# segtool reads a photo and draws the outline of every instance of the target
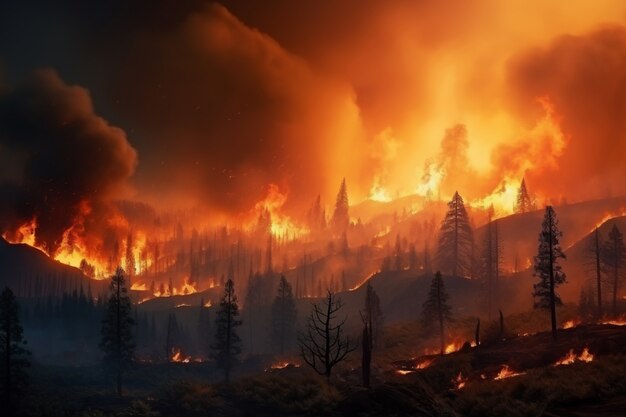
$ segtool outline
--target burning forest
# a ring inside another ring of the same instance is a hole
[[[91,2],[89,7],[36,0],[26,5],[14,0],[0,7],[0,410],[2,416],[88,416],[303,415],[428,416],[621,415],[626,397],[626,182],[626,7],[617,0],[493,4],[489,1],[357,2],[332,3],[304,2],[165,1]]]

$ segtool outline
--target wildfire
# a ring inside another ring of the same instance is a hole
[[[433,162],[428,164],[424,174],[422,178],[422,182],[416,187],[416,193],[420,196],[428,198],[432,198],[436,194],[439,192],[439,187],[442,181],[445,176],[445,170]]]
[[[626,316],[620,316],[620,317],[613,319],[608,319],[601,322],[601,324],[606,324],[618,326],[622,326],[626,325]]]
[[[491,194],[483,198],[470,201],[469,206],[486,210],[493,206],[496,216],[501,216],[509,214],[513,212],[517,200],[517,196],[521,181],[510,178],[504,178]]]
[[[203,307],[208,308],[212,306],[212,304],[211,300],[208,300],[208,301],[204,303]]]
[[[147,289],[147,287],[145,283],[142,283],[136,282],[131,285],[131,290],[138,291],[146,291]]]
[[[433,363],[434,359],[425,359],[415,365],[414,368],[415,369],[425,369],[427,368]]]
[[[568,353],[562,358],[555,363],[554,366],[567,365],[572,365],[576,360],[587,363],[593,361],[594,355],[590,353],[586,346],[578,357],[571,348]]]
[[[377,175],[374,180],[374,182],[370,190],[369,199],[373,201],[384,202],[388,202],[392,201],[391,195],[380,183],[380,179]]]
[[[180,303],[175,306],[175,308],[186,307],[190,307],[191,305],[192,304],[184,303]]]
[[[500,380],[517,376],[523,375],[526,373],[524,372],[516,372],[511,369],[508,365],[503,365],[501,369],[495,377],[494,380]]]
[[[172,354],[170,358],[171,363],[172,362],[179,363],[189,363],[191,360],[191,356],[183,356],[180,348],[173,348],[172,350]]]
[[[195,283],[190,283],[186,277],[182,286],[178,288],[174,287],[172,289],[166,288],[162,291],[158,290],[154,291],[153,295],[156,297],[168,297],[178,295],[184,295],[193,294],[198,292],[196,288]]]
[[[456,378],[453,379],[452,382],[454,389],[459,390],[465,387],[467,382],[467,378],[463,377],[462,372],[459,372]]]
[[[579,320],[569,320],[565,322],[564,321],[562,328],[565,329],[569,329],[577,326],[581,323],[580,322]]]
[[[289,368],[299,368],[300,364],[290,362],[286,361],[280,361],[282,362],[278,362],[271,364],[269,368],[265,369],[265,372],[270,372],[274,370],[277,370]]]
[[[397,369],[399,370],[395,370],[395,373],[403,376],[409,374],[416,372],[414,370],[406,369]]]
[[[270,230],[273,236],[278,237],[286,236],[290,238],[295,238],[300,237],[309,233],[309,229],[303,226],[296,225],[290,218],[280,211],[287,200],[287,194],[282,192],[278,186],[274,184],[269,184],[266,197],[262,200],[256,203],[252,213],[252,217],[248,222],[247,230],[253,230],[257,225],[257,220],[264,212],[269,214]]]

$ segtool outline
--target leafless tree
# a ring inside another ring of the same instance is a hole
[[[306,330],[298,336],[302,359],[319,374],[330,377],[333,367],[345,359],[347,355],[355,349],[348,337],[343,336],[346,317],[338,322],[337,316],[344,304],[329,290],[324,301],[313,305],[312,311],[308,319]]]

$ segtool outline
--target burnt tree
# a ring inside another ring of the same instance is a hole
[[[278,289],[278,293],[275,298],[272,305],[272,339],[274,343],[279,349],[279,353],[282,354],[290,347],[290,342],[295,336],[295,326],[297,315],[296,307],[293,296],[292,287],[283,275],[280,279]]]
[[[609,279],[609,283],[611,287],[612,301],[612,311],[613,315],[617,315],[617,295],[626,270],[626,248],[624,242],[623,235],[615,224],[611,230],[605,243],[602,252],[602,262],[604,270]]]
[[[557,335],[556,306],[563,304],[560,298],[556,291],[556,287],[566,282],[566,276],[559,263],[559,259],[565,259],[565,255],[560,246],[559,240],[562,236],[562,232],[558,229],[558,223],[555,212],[551,206],[547,206],[539,238],[538,254],[534,257],[534,276],[539,278],[539,282],[534,285],[533,296],[535,300],[534,307],[547,309],[550,310],[552,334],[555,339]]]
[[[330,378],[333,367],[345,359],[347,355],[355,349],[351,344],[350,339],[343,334],[346,318],[338,321],[337,316],[343,305],[333,292],[328,291],[325,300],[312,306],[312,311],[308,319],[306,331],[300,334],[298,338],[301,356],[305,362],[319,374]]]

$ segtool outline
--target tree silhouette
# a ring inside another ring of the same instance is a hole
[[[216,319],[215,323],[216,331],[213,347],[213,352],[212,356],[216,361],[216,366],[224,371],[224,380],[228,382],[232,368],[236,362],[238,356],[241,352],[241,341],[236,332],[236,327],[240,326],[242,322],[238,320],[239,312],[236,294],[235,293],[233,280],[230,277],[226,282],[224,288],[224,294],[220,302],[219,308],[216,314]]]
[[[361,318],[363,323],[362,342],[362,364],[363,384],[366,388],[370,386],[370,374],[372,354],[375,343],[379,341],[382,330],[382,324],[383,316],[380,307],[380,300],[370,281],[368,280],[366,289],[366,293],[364,309],[361,313]]]
[[[28,382],[26,368],[30,366],[28,359],[30,352],[23,347],[26,343],[23,337],[23,330],[19,321],[19,307],[12,291],[7,286],[0,296],[0,399],[2,415],[10,417],[16,414],[20,397]]]
[[[514,210],[518,213],[524,213],[534,211],[536,207],[534,202],[529,195],[524,178],[523,178],[520,185],[518,192],[516,205]]]
[[[278,293],[273,302],[272,307],[272,339],[278,347],[282,355],[289,346],[290,342],[295,337],[295,325],[297,313],[292,291],[292,287],[283,275],[280,279],[278,289]]]
[[[437,271],[432,280],[429,292],[426,300],[423,305],[422,316],[422,324],[426,330],[430,330],[437,323],[440,340],[440,352],[443,356],[445,348],[445,324],[451,321],[451,308],[448,302],[448,295],[440,271]]]
[[[609,281],[611,286],[612,298],[612,312],[615,316],[617,312],[617,296],[620,285],[626,271],[626,248],[624,242],[623,235],[615,224],[609,234],[608,239],[604,244],[602,252],[602,259],[603,269],[610,278]]]
[[[115,274],[111,278],[111,282],[109,286],[110,293],[107,307],[106,316],[102,322],[101,339],[100,346],[104,353],[104,363],[106,368],[114,371],[116,375],[117,389],[118,396],[122,396],[122,380],[123,374],[133,361],[134,353],[133,331],[132,327],[135,323],[131,315],[131,303],[125,281],[124,271],[121,267],[117,267]]]
[[[603,252],[601,248],[599,233],[599,229],[597,226],[591,236],[590,248],[589,248],[593,258],[594,267],[595,271],[595,277],[597,301],[597,309],[596,313],[598,318],[602,317],[603,312],[602,299],[602,276],[601,272],[602,268],[602,256]]]
[[[498,221],[493,221],[489,216],[489,220],[485,228],[485,236],[480,259],[480,264],[481,274],[486,287],[487,305],[488,318],[491,322],[495,300],[497,299],[497,289],[500,269],[501,253],[498,235]]]
[[[463,200],[459,193],[455,192],[454,196],[448,204],[448,211],[441,226],[439,236],[439,245],[437,255],[437,261],[440,266],[449,268],[452,276],[463,276],[469,273],[471,269],[473,238],[473,232],[470,223],[469,217],[465,208]]]
[[[336,234],[341,234],[346,231],[349,225],[349,204],[346,184],[345,177],[342,181],[336,200],[335,207],[331,221],[334,230]]]
[[[337,322],[337,315],[343,306],[342,302],[329,290],[325,300],[318,304],[313,304],[312,312],[308,319],[306,331],[298,337],[302,359],[320,375],[325,375],[328,379],[331,374],[333,367],[345,359],[347,355],[355,349],[351,344],[350,339],[343,336],[346,318]]]
[[[559,242],[562,233],[559,229],[555,211],[553,210],[552,206],[547,206],[539,238],[538,254],[534,259],[534,276],[539,277],[539,282],[534,285],[533,296],[535,300],[534,307],[549,309],[551,316],[552,335],[555,339],[557,335],[556,312],[556,306],[563,304],[556,291],[556,287],[561,284],[566,282],[566,276],[558,262],[560,258],[565,259],[565,255],[561,249]]]

